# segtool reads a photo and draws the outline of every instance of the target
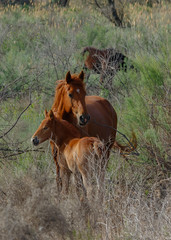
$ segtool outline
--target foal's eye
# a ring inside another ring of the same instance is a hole
[[[73,98],[73,96],[70,92],[69,94],[69,97],[72,98]]]
[[[48,128],[46,125],[43,129],[43,130],[47,130]]]

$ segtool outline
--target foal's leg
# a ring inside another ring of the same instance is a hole
[[[108,163],[110,154],[110,149],[107,147],[103,149],[102,155],[98,158],[99,166],[98,175],[99,173],[99,182],[98,197],[100,201],[102,201],[104,197],[105,187],[105,176]]]
[[[83,185],[83,181],[81,175],[77,170],[75,174],[74,173],[74,177],[76,188],[76,192],[78,197],[81,201],[85,200],[83,199],[86,198],[86,191]],[[83,190],[83,197],[81,194],[81,190]]]
[[[91,177],[88,171],[89,171],[87,166],[88,164],[84,165],[83,165],[79,167],[79,170],[82,176],[83,184],[86,190],[88,200],[91,200],[93,196],[93,189],[91,183]]]
[[[70,179],[71,173],[71,172],[67,167],[63,166],[61,166],[60,169],[60,175],[62,182],[62,193],[64,194],[68,194],[69,186]]]
[[[62,185],[60,175],[60,168],[58,162],[58,150],[55,145],[53,141],[50,141],[51,148],[54,161],[56,165],[56,177],[57,189],[60,191],[62,187]]]
[[[107,164],[103,163],[103,161],[104,160],[100,159],[101,162],[99,162],[99,169],[100,167],[99,172],[99,176],[98,174],[99,182],[98,197],[98,199],[102,202],[104,197],[105,183],[105,177],[106,165]]]

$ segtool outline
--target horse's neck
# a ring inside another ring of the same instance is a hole
[[[58,103],[54,103],[52,107],[53,113],[54,111],[55,116],[59,118],[67,121],[75,125],[77,124],[77,120],[75,116],[74,116],[72,112],[67,113],[64,108],[63,104],[59,103],[58,105]]]
[[[55,100],[52,106],[52,109],[55,115],[55,116],[59,118],[67,121],[71,123],[76,124],[77,122],[77,120],[75,116],[74,116],[72,112],[67,113],[65,110],[62,98],[60,100],[56,98],[55,99]]]
[[[80,134],[78,130],[71,124],[66,121],[62,120],[59,120],[54,122],[53,140],[58,147],[61,153],[62,152],[63,152],[65,148],[72,139],[76,138],[80,138]]]

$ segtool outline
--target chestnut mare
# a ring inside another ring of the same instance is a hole
[[[56,88],[55,97],[52,109],[55,115],[56,116],[69,122],[75,125],[80,131],[81,137],[86,136],[98,137],[103,140],[108,150],[108,157],[111,149],[115,141],[116,132],[117,126],[117,116],[115,111],[110,103],[105,99],[101,97],[97,96],[86,96],[85,86],[84,81],[84,72],[82,71],[78,74],[73,74],[71,75],[68,71],[64,80],[60,80]],[[50,141],[53,156],[56,166],[57,177],[56,178],[58,187],[60,187],[60,175],[58,161],[58,153],[54,143]]]
[[[97,96],[86,96],[85,86],[84,81],[84,72],[82,71],[78,74],[71,74],[68,71],[64,80],[60,80],[56,88],[54,102],[52,106],[52,110],[57,117],[65,120],[76,126],[80,133],[81,137],[87,136],[96,137],[103,141],[107,150],[106,157],[109,157],[110,151],[112,147],[118,148],[122,151],[128,150],[127,152],[133,151],[136,147],[134,148],[126,146],[122,146],[115,141],[117,126],[117,115],[114,109],[110,103],[105,99],[101,97]],[[57,182],[57,186],[60,187],[60,171],[58,163],[58,151],[54,143],[50,141],[53,156],[56,166],[56,171],[57,175],[56,178]]]
[[[80,131],[82,136],[86,135],[91,136],[98,137],[105,142],[108,146],[112,147],[115,140],[117,125],[117,115],[114,109],[110,103],[105,99],[101,97],[97,96],[86,96],[85,86],[84,81],[84,73],[82,70],[79,75],[73,74],[71,75],[68,71],[64,80],[60,80],[56,88],[55,97],[54,102],[52,106],[52,109],[55,115],[77,126]]]
[[[91,70],[94,70],[97,74],[101,74],[101,81],[102,83],[106,75],[114,76],[116,73],[116,72],[122,69],[125,71],[127,70],[126,61],[128,59],[126,56],[112,48],[111,48],[100,50],[96,48],[92,47],[85,47],[82,52],[83,57],[87,51],[88,53],[88,54],[85,59],[84,64],[84,68]],[[130,67],[133,68],[133,66]]]
[[[79,195],[80,184],[82,181],[86,191],[86,193],[89,200],[92,196],[93,190],[93,186],[91,182],[93,174],[99,173],[100,188],[104,180],[105,168],[108,160],[105,157],[105,147],[103,143],[99,139],[95,137],[86,137],[80,138],[80,134],[79,130],[67,121],[55,116],[51,109],[48,114],[45,110],[45,118],[42,122],[37,130],[34,134],[31,140],[34,146],[36,146],[49,139],[54,142],[55,145],[58,149],[58,162],[60,169],[60,175],[62,183],[62,188],[63,192],[68,192],[70,176],[72,172],[75,176],[77,193]],[[94,156],[92,160],[92,153],[94,153]]]

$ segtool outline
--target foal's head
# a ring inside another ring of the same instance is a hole
[[[61,80],[57,87],[56,92],[54,104],[53,103],[52,109],[58,113],[62,118],[68,114],[72,114],[77,120],[77,124],[81,126],[83,126],[87,124],[90,118],[90,117],[87,111],[85,100],[86,90],[85,92],[84,77],[84,72],[82,71],[77,75],[78,74],[73,74],[71,75],[69,70],[66,75],[65,80]],[[67,120],[67,117],[64,118]]]
[[[80,138],[80,133],[78,129],[68,122],[67,121],[55,116],[52,110],[51,109],[48,113],[45,109],[45,118],[41,123],[37,130],[34,134],[31,139],[31,142],[36,146],[40,144],[49,139],[53,140],[57,145],[60,145],[69,141],[74,138]]]
[[[49,111],[49,114],[45,109],[45,118],[41,123],[39,127],[32,137],[31,140],[32,144],[36,146],[53,137],[53,132],[55,125],[54,120],[55,118],[52,110]]]

